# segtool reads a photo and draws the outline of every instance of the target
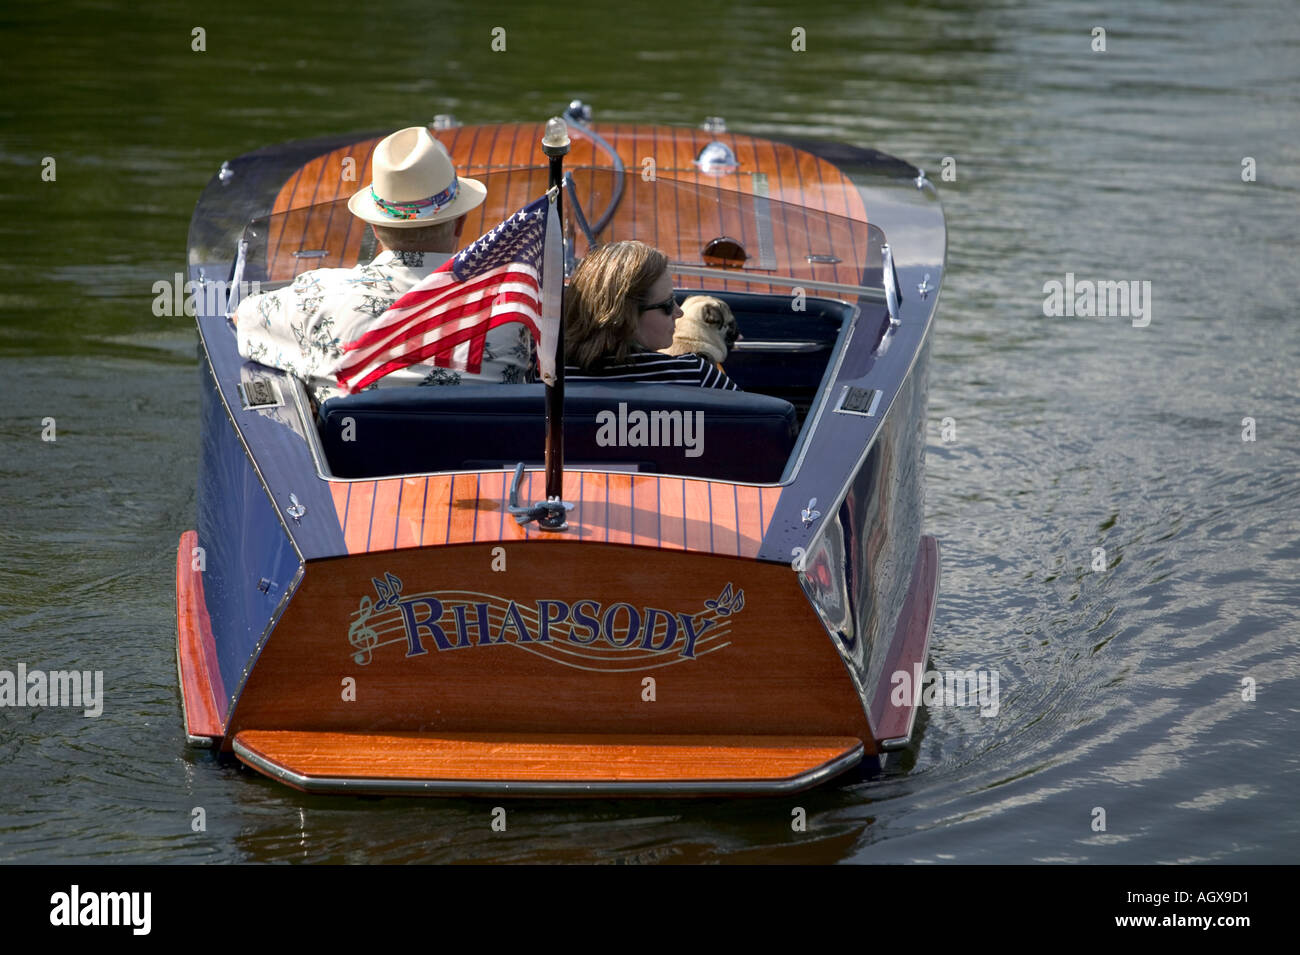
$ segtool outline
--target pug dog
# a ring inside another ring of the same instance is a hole
[[[677,356],[689,354],[698,354],[719,365],[726,359],[730,349],[740,337],[737,321],[727,304],[714,296],[695,295],[684,300],[681,305],[683,316],[676,321],[672,346],[659,350],[664,354]]]

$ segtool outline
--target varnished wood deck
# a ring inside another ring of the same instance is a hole
[[[846,284],[860,283],[867,252],[867,214],[858,190],[835,166],[813,154],[785,145],[734,133],[712,134],[697,129],[617,124],[592,126],[619,156],[625,168],[627,192],[600,241],[608,236],[635,237],[662,249],[674,261],[702,265],[700,242],[720,235],[739,239],[754,260],[761,244],[769,241],[772,272]],[[342,202],[371,181],[371,159],[379,138],[334,150],[305,164],[286,182],[274,202],[273,215],[318,206],[314,214],[276,218],[268,243],[270,278],[281,281],[309,269],[352,264],[358,257],[365,225],[349,214]],[[464,176],[494,175],[486,202],[470,214],[461,241],[467,244],[546,190],[548,178],[540,148],[541,124],[513,124],[434,131]],[[611,189],[613,157],[577,127],[571,127],[572,147],[564,166],[572,172],[589,220],[598,216]],[[692,163],[701,148],[716,138],[730,145],[740,164],[735,172],[717,175],[700,172]],[[770,198],[770,234],[759,239],[754,222],[723,200],[729,193]],[[656,179],[698,184],[700,190],[657,190],[641,176],[645,159],[653,159]],[[767,291],[759,273],[747,272],[747,279],[721,283],[723,290]],[[839,263],[809,263],[808,255],[837,255]],[[292,253],[303,250],[327,250],[325,257],[299,258]],[[701,280],[682,278],[679,287],[706,287]]]
[[[503,471],[331,483],[330,487],[349,553],[463,543],[550,538],[624,544],[755,558],[782,489],[643,475],[566,470],[563,497],[576,505],[569,515],[570,529],[558,535],[541,531],[535,523],[519,526],[507,511],[512,472]],[[544,498],[544,474],[530,470],[521,483],[520,501],[531,503]]]
[[[234,751],[243,762],[299,789],[310,791],[366,791],[377,787],[390,791],[430,789],[457,792],[511,791],[536,792],[538,783],[555,791],[626,789],[703,785],[706,791],[736,791],[751,787],[795,792],[852,766],[862,754],[860,740],[844,737],[785,737],[638,735],[585,736],[572,734],[440,734],[400,733],[374,734],[246,730],[235,736]]]

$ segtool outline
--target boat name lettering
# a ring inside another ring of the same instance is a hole
[[[494,595],[455,591],[440,591],[402,596],[402,581],[390,573],[371,579],[380,600],[376,601],[368,594],[362,597],[348,633],[356,664],[367,665],[378,647],[392,643],[405,645],[405,657],[421,656],[433,649],[440,652],[487,646],[512,644],[523,647],[583,647],[607,653],[612,649],[677,659],[696,659],[701,638],[744,609],[744,592],[728,582],[717,597],[704,601],[705,607],[693,613],[620,601],[606,604],[594,599],[540,599],[522,602]],[[388,639],[380,639],[378,615],[384,607],[397,611],[397,619],[381,626]]]
[[[428,653],[427,640],[439,651],[506,643],[546,643],[558,638],[584,646],[600,640],[620,650],[632,647],[660,653],[680,647],[679,656],[694,659],[696,641],[714,624],[714,620],[697,621],[697,616],[651,607],[638,608],[626,602],[614,603],[607,607],[589,598],[570,604],[561,600],[536,600],[535,622],[532,626],[514,600],[508,602],[499,622],[493,627],[490,618],[491,602],[444,601],[434,594],[400,600],[397,605],[402,614],[408,647],[407,657]]]

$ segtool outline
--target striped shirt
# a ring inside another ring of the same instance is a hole
[[[632,352],[623,360],[602,359],[591,368],[583,369],[570,365],[566,365],[565,376],[567,381],[609,381],[650,382],[732,390],[740,390],[737,384],[705,357],[695,354],[672,356],[650,351]]]

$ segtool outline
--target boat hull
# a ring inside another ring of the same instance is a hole
[[[225,316],[200,314],[202,431],[197,528],[181,537],[177,557],[178,661],[187,734],[293,787],[311,792],[689,795],[786,793],[873,766],[914,737],[915,706],[890,694],[894,674],[925,666],[939,580],[938,543],[922,534],[929,337],[946,253],[942,215],[930,192],[897,181],[915,169],[865,150],[843,150],[834,161],[877,174],[875,186],[854,188],[826,158],[741,137],[738,153],[750,165],[771,160],[769,195],[791,201],[811,187],[825,211],[851,217],[878,207],[886,213],[845,231],[855,242],[850,260],[811,268],[818,280],[881,285],[883,239],[896,225],[913,240],[893,250],[904,297],[894,323],[881,303],[864,297],[821,313],[835,348],[781,479],[764,484],[569,468],[563,496],[575,503],[567,536],[518,525],[507,515],[509,474],[498,469],[354,479],[333,475],[301,389],[287,374],[240,359]],[[192,278],[227,277],[236,234],[214,208],[238,209],[238,219],[294,207],[323,182],[340,197],[335,160],[374,149],[371,139],[265,156],[280,177],[258,177],[256,157],[233,161],[234,179],[208,187],[192,228]],[[262,278],[285,279],[305,267],[301,253],[336,247],[341,255],[364,240],[344,221],[340,244],[304,227],[301,237],[282,228],[268,239]],[[783,213],[761,215],[754,249],[793,269],[821,239]],[[500,165],[496,141],[462,128],[448,146],[467,173]],[[587,144],[634,163],[647,127],[625,127]],[[685,176],[700,134],[673,135],[670,168]],[[254,381],[280,397],[272,406],[250,406],[240,388]],[[758,278],[740,273],[721,292],[772,293]],[[541,472],[525,473],[521,499],[540,497]]]

